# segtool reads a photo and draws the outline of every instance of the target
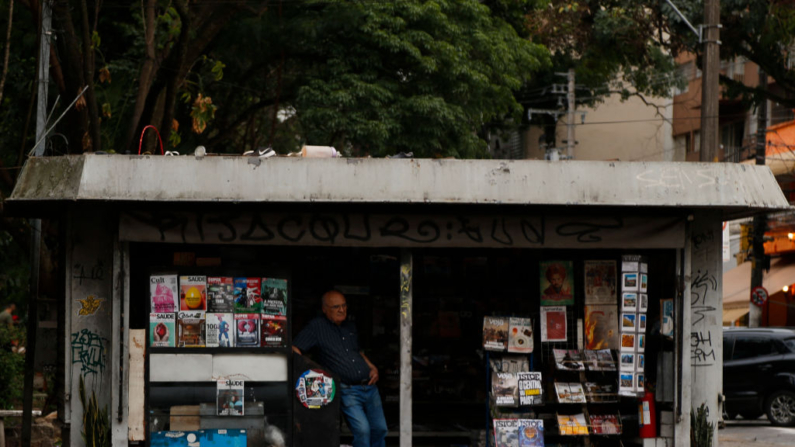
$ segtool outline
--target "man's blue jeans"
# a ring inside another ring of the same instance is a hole
[[[346,418],[349,427],[353,435],[353,447],[384,447],[387,427],[378,388],[374,385],[350,385],[340,384],[341,404],[341,409]]]

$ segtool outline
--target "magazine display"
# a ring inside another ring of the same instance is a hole
[[[604,435],[613,435],[622,433],[622,427],[619,421],[618,415],[594,415],[590,415],[591,430],[593,434]]]
[[[584,385],[587,401],[593,403],[604,403],[617,402],[618,400],[616,390],[614,384],[609,384],[593,382],[586,382]]]
[[[285,333],[287,322],[287,316],[260,314],[261,340],[261,346],[266,347],[286,347],[286,337]]]
[[[260,342],[259,331],[260,315],[258,314],[234,314],[235,326],[235,347],[260,347]]]
[[[152,275],[150,278],[150,311],[153,313],[173,313],[179,311],[179,297],[177,275]]]
[[[572,350],[554,349],[553,352],[557,369],[561,370],[578,371],[585,371],[585,365],[582,353],[576,350]]]
[[[541,306],[559,306],[574,305],[573,261],[548,261],[540,263],[540,300]]]
[[[509,320],[506,318],[484,316],[483,335],[483,345],[484,349],[494,351],[504,351],[507,349]]]
[[[600,349],[619,349],[618,313],[616,303],[609,305],[585,305],[585,349],[595,350]]]
[[[175,326],[175,313],[150,313],[150,327],[149,338],[151,347],[174,347],[176,335]]]
[[[217,381],[217,416],[244,416],[244,381],[240,380],[231,380],[223,379]]]
[[[603,349],[599,350],[588,350],[584,351],[586,364],[591,371],[616,371],[616,365],[610,349]]]
[[[179,280],[180,294],[180,311],[206,311],[207,307],[206,302],[206,276],[180,276]]]
[[[287,280],[283,279],[269,278],[263,278],[261,284],[262,311],[264,314],[273,315],[285,316],[287,312],[287,298],[288,300]]]
[[[520,406],[539,405],[543,403],[543,388],[541,379],[542,377],[541,372],[521,372],[517,374],[518,385],[519,403]]]
[[[589,433],[584,413],[573,415],[557,415],[557,420],[560,434],[569,436],[588,435]]]
[[[518,436],[519,423],[519,419],[494,419],[493,422],[494,427],[495,447],[518,447],[519,435]]]
[[[297,381],[296,388],[296,395],[303,406],[312,409],[318,409],[327,405],[333,401],[336,393],[336,386],[333,379],[325,371],[321,370],[310,369],[303,373]]]
[[[528,318],[515,318],[513,317],[509,319],[508,344],[507,352],[516,353],[530,353],[534,351],[533,339],[532,320]]]
[[[519,419],[519,447],[544,447],[544,433],[543,420]]]
[[[207,277],[207,306],[208,312],[223,313],[233,313],[234,309],[234,282],[232,277]]]
[[[615,261],[585,261],[585,304],[601,304],[614,305],[616,302],[616,295],[617,291],[616,282],[617,274]]]
[[[260,293],[261,278],[234,278],[234,309],[235,313],[260,313],[262,306],[262,301]]]
[[[517,374],[509,373],[494,373],[492,376],[492,395],[495,400],[495,405],[502,407],[518,407],[518,379]]]
[[[205,343],[206,347],[219,347],[226,348],[235,347],[233,326],[234,324],[234,316],[230,313],[211,313],[207,312],[205,322]]]
[[[559,403],[586,403],[586,399],[582,385],[576,382],[555,382],[555,388]]]
[[[182,312],[177,313],[177,329],[178,333],[177,342],[178,347],[205,347],[205,312],[196,311]]]
[[[541,306],[541,330],[542,342],[563,342],[567,341],[567,330],[566,307],[562,306]]]
[[[504,356],[490,358],[490,363],[492,371],[495,372],[516,373],[529,371],[529,361],[527,356],[517,355],[502,355]]]

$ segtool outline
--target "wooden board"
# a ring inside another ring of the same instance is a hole
[[[145,380],[144,376],[145,354],[145,330],[141,329],[139,330],[130,330],[130,340],[129,381],[128,396],[129,394],[128,437],[129,441],[145,441],[144,420],[144,404]]]

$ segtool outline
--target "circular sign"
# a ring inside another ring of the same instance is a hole
[[[335,384],[333,378],[324,371],[315,369],[311,369],[304,372],[297,380],[295,388],[297,397],[304,406],[311,409],[318,409],[329,404],[334,398],[336,390]]]
[[[756,286],[758,287],[753,288],[751,292],[751,302],[758,306],[762,306],[767,302],[768,298],[768,294],[767,290],[760,286]]]

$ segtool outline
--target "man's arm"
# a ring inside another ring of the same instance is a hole
[[[293,352],[299,355],[303,355],[303,351],[309,351],[317,344],[317,338],[315,329],[311,321],[293,340],[292,348]]]
[[[300,349],[295,346],[292,346],[292,351],[297,354],[299,355],[303,355]]]
[[[370,368],[370,375],[369,373],[370,380],[367,385],[372,385],[376,383],[379,379],[379,375],[377,367],[370,361],[363,351],[360,351],[360,354]]]

